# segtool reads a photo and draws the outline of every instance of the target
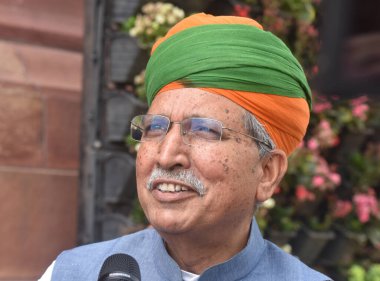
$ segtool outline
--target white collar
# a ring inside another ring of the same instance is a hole
[[[181,269],[182,277],[183,281],[197,281],[199,279],[199,275],[197,275],[193,273],[182,270]]]

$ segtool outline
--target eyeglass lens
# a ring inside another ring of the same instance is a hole
[[[164,138],[169,129],[171,123],[179,123],[181,126],[181,134],[185,143],[192,144],[200,140],[214,141],[218,141],[221,139],[223,127],[221,122],[207,118],[199,118],[197,117],[184,119],[180,122],[171,122],[168,117],[159,115],[141,115],[134,118],[131,123],[131,135],[133,139],[141,142],[148,141],[159,141]]]

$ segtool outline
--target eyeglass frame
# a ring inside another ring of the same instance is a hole
[[[268,142],[255,137],[245,133],[237,131],[233,129],[224,126],[222,122],[216,119],[205,117],[192,117],[186,118],[181,121],[171,121],[169,117],[163,115],[157,114],[143,114],[134,116],[130,122],[129,123],[143,132],[145,130],[133,123],[134,119],[140,116],[159,116],[164,118],[168,120],[169,121],[165,134],[163,134],[159,141],[160,142],[164,139],[167,134],[172,126],[172,124],[179,124],[180,126],[180,130],[182,138],[186,133],[183,133],[183,129],[182,125],[183,121],[194,118],[201,119],[205,119],[214,121],[220,124],[221,126],[221,133],[218,140],[216,138],[215,142],[221,141],[222,139],[223,134],[223,130],[228,130],[236,133],[250,138],[260,143],[261,143],[271,150],[273,149],[272,145]],[[145,141],[133,139],[138,142],[145,142],[154,141],[151,139],[149,139]],[[185,144],[186,144],[190,146],[192,145],[185,142]],[[211,140],[204,139],[207,141],[212,142]]]

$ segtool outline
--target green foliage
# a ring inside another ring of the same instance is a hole
[[[299,229],[300,225],[300,223],[296,220],[294,218],[295,209],[293,207],[289,206],[284,207],[282,206],[276,205],[275,207],[269,210],[268,217],[269,223],[272,229],[275,229],[280,231],[289,232],[295,231]]]
[[[354,104],[357,102],[351,100],[339,99],[332,99],[328,101],[331,103],[331,110],[326,110],[317,114],[312,116],[312,123],[315,123],[315,118],[319,119],[325,119],[329,121],[332,127],[335,132],[340,133],[343,129],[347,129],[351,132],[362,132],[368,127],[367,116],[368,105],[366,105],[367,100],[364,96],[357,99],[359,104]],[[358,106],[362,106],[367,107],[366,110],[363,110],[363,114],[357,115],[354,110],[358,108]],[[318,103],[318,98],[317,96],[315,102]]]
[[[136,17],[130,17],[130,18],[126,20],[123,22],[122,22],[121,26],[121,30],[125,32],[127,32],[135,26],[136,22]]]
[[[312,1],[308,0],[285,0],[280,2],[282,3],[280,7],[282,11],[287,11],[295,18],[300,21],[310,24],[315,20],[316,15],[316,11],[312,3]]]
[[[348,281],[366,281],[365,279],[366,273],[365,269],[362,266],[358,265],[354,264],[356,265],[351,266],[348,271]]]
[[[330,215],[324,215],[326,216],[322,216],[322,218],[315,216],[312,217],[308,220],[307,221],[308,226],[313,230],[318,231],[325,231],[329,229],[330,229],[331,225],[332,225],[333,219]]]
[[[296,150],[293,154],[289,156],[288,161],[288,170],[286,176],[286,180],[290,180],[291,185],[295,186],[299,184],[310,185],[311,178],[315,173],[316,168],[318,164],[317,159],[315,155],[311,150],[301,148]]]
[[[346,216],[342,221],[338,219],[337,218],[337,223],[339,223],[343,225],[347,230],[357,233],[364,233],[365,229],[365,226],[359,220],[357,216],[354,212],[352,212]]]
[[[373,264],[369,269],[366,275],[366,281],[380,281],[380,264]]]
[[[347,164],[349,178],[351,183],[356,187],[357,187],[359,191],[365,192],[368,188],[373,186],[379,183],[380,175],[380,157],[370,152],[364,153],[358,151],[354,151],[349,158],[348,166]]]
[[[368,268],[368,270],[363,266],[357,264],[353,264],[348,270],[348,281],[380,281],[380,264],[371,264]]]
[[[264,235],[266,228],[267,230],[268,223],[267,218],[266,220],[265,216],[260,215],[256,217],[256,220],[260,230],[263,235]]]
[[[139,144],[139,142],[133,139],[131,135],[130,134],[126,137],[125,141],[126,145],[130,147],[134,147]]]
[[[130,134],[127,136],[126,136],[125,140],[125,144],[131,154],[136,154],[139,144],[139,142],[138,142],[132,138]]]
[[[377,250],[378,252],[380,249],[380,220],[377,220],[376,222],[367,227],[366,231],[367,233],[368,238],[371,243]]]
[[[184,11],[170,3],[156,2],[149,2],[142,7],[142,12],[126,20],[122,25],[122,30],[129,33],[133,37],[137,38],[141,48],[146,49],[151,48],[156,41],[167,33],[168,30],[175,24],[185,16]]]
[[[148,221],[140,204],[138,198],[135,198],[133,202],[131,215],[134,222],[138,224],[142,224],[147,225],[148,223]]]
[[[263,7],[262,17],[258,19],[262,24],[266,30],[270,31],[280,37],[289,47],[308,73],[311,73],[311,69],[316,63],[316,54],[319,48],[318,32],[314,25],[317,19],[317,13],[318,5],[317,1],[305,0],[261,0]],[[253,1],[246,1],[247,4]]]

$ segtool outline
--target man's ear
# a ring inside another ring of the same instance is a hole
[[[288,164],[287,157],[284,151],[278,149],[274,149],[267,155],[263,157],[262,162],[262,170],[263,174],[257,190],[257,194],[256,199],[259,202],[263,202],[272,196],[273,192],[279,184],[285,173],[286,173]]]

